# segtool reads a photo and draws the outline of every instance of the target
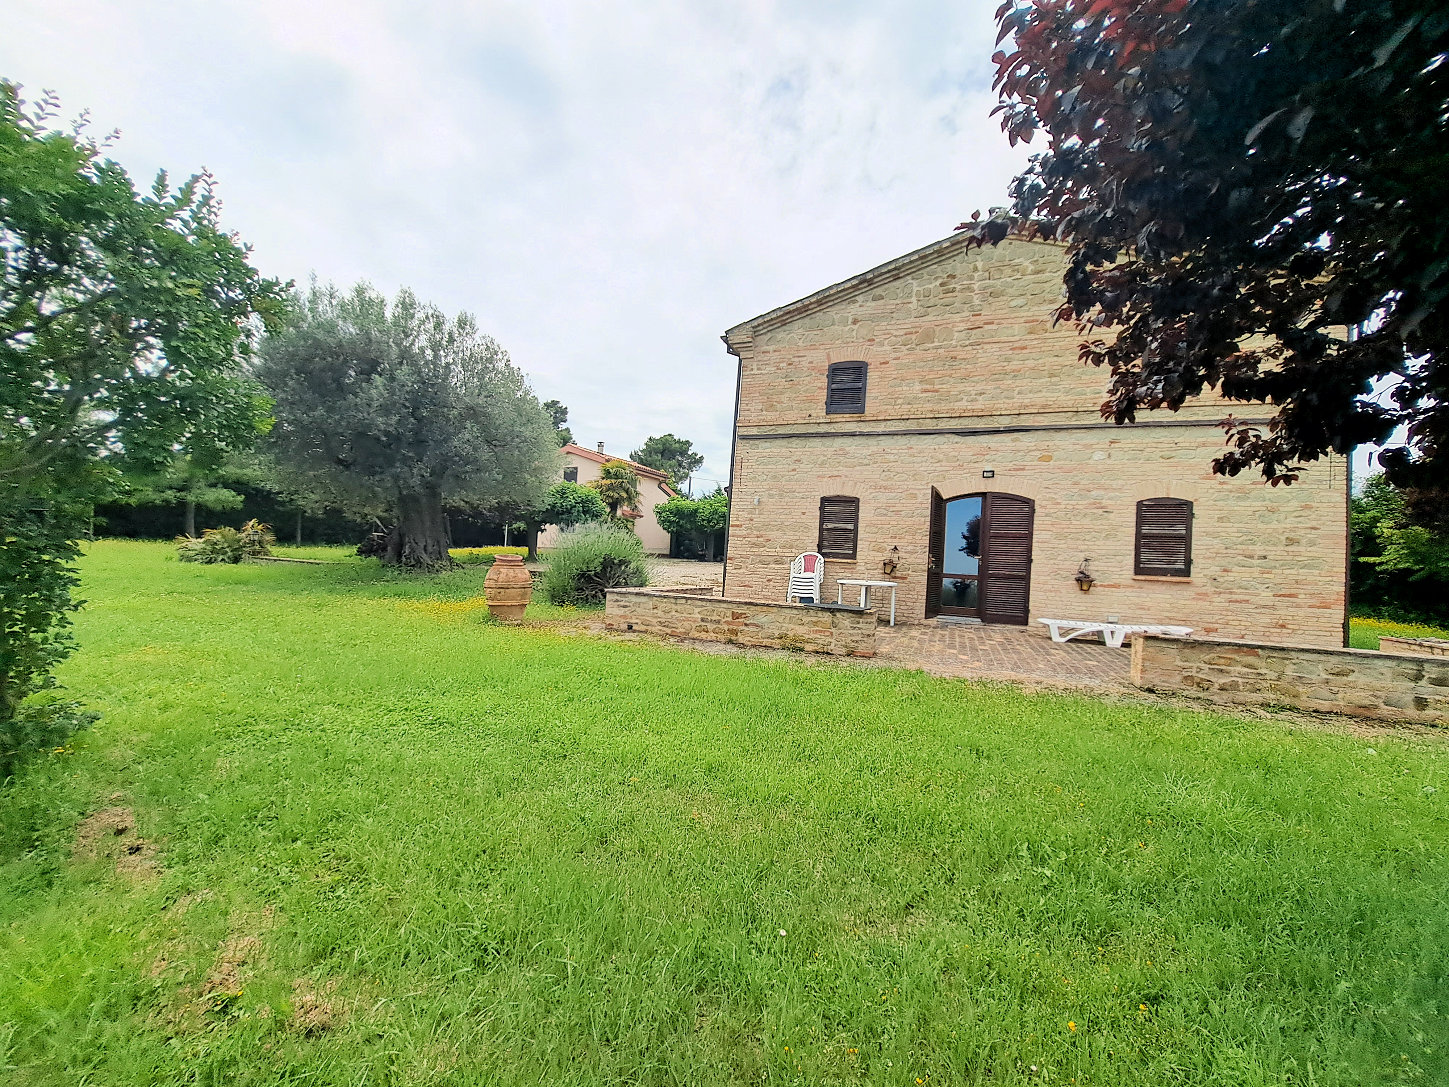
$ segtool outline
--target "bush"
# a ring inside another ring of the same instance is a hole
[[[244,557],[250,558],[270,556],[272,547],[276,544],[276,538],[270,526],[254,518],[241,525],[240,534]]]
[[[254,519],[245,523],[240,530],[227,527],[207,529],[199,539],[183,535],[176,537],[178,561],[208,564],[226,563],[235,564],[246,558],[269,556],[276,540],[269,526]]]
[[[449,553],[455,562],[464,565],[489,564],[499,555],[515,555],[526,559],[528,552],[527,547],[517,546],[490,546],[482,547],[450,549]]]
[[[593,523],[565,530],[560,536],[558,545],[550,552],[548,568],[543,580],[544,592],[551,603],[579,606],[602,604],[608,588],[644,586],[647,582],[647,572],[642,542],[633,532],[607,524]]]
[[[77,702],[62,700],[43,701],[43,695],[20,706],[12,718],[0,722],[0,786],[10,779],[28,757],[47,750],[62,751],[75,732],[85,728],[98,719],[98,715],[83,709]]]

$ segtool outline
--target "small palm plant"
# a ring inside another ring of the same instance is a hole
[[[609,521],[632,529],[622,512],[638,507],[640,501],[638,476],[626,461],[615,459],[607,462],[600,468],[600,479],[588,483],[589,487],[597,491],[607,507]]]

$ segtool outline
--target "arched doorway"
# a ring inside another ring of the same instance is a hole
[[[959,495],[948,500],[932,489],[926,616],[949,615],[979,619],[985,622],[1024,625],[1028,622],[1034,502],[1021,496],[992,492]]]

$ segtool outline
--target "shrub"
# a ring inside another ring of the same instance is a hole
[[[455,562],[464,565],[489,564],[499,555],[514,555],[527,558],[528,548],[521,546],[490,546],[488,547],[460,548],[452,549],[448,552]]]
[[[648,583],[643,544],[633,532],[607,524],[592,523],[566,530],[561,534],[558,545],[550,552],[548,568],[543,580],[544,593],[552,603],[580,606],[602,604],[608,588],[642,586]]]
[[[227,527],[207,529],[200,538],[183,535],[176,537],[178,561],[208,564],[226,563],[235,564],[246,558],[269,556],[276,539],[268,525],[253,519],[245,523],[240,530]]]
[[[10,779],[28,757],[47,750],[63,751],[73,733],[87,727],[98,719],[98,715],[84,710],[77,702],[64,700],[44,700],[49,696],[41,695],[20,706],[14,716],[0,722],[0,786]]]
[[[207,564],[228,563],[239,563],[246,553],[241,532],[233,528],[223,527],[205,530],[202,537],[177,536],[178,561]]]
[[[272,547],[276,544],[276,538],[270,526],[254,518],[244,523],[239,532],[241,539],[244,557],[250,558],[270,556]]]

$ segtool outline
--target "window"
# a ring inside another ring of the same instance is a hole
[[[824,558],[856,559],[859,515],[859,498],[843,496],[828,496],[821,499],[817,550]]]
[[[563,477],[564,481],[577,483],[578,479],[578,467],[568,467],[563,470]]]
[[[1190,501],[1168,498],[1154,498],[1137,502],[1135,574],[1148,576],[1189,577],[1191,570],[1193,505]]]
[[[859,361],[833,363],[827,369],[827,387],[826,414],[859,414],[865,411],[867,363]]]

